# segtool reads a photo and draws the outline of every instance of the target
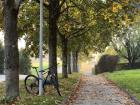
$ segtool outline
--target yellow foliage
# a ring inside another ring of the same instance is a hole
[[[128,26],[133,23],[130,18],[129,18],[127,14],[125,14],[124,17],[123,21],[122,21],[126,27],[127,26]]]
[[[117,55],[117,53],[113,47],[112,46],[108,46],[108,48],[107,46],[104,53],[106,54],[113,55]]]
[[[129,0],[123,0],[124,3],[127,4],[129,3]]]
[[[122,10],[122,5],[118,4],[119,3],[114,2],[112,6],[112,11],[114,12],[118,12],[121,8]]]

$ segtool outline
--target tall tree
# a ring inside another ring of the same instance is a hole
[[[49,66],[51,67],[53,66],[52,70],[54,71],[57,76],[57,49],[56,51],[57,45],[57,22],[59,18],[60,13],[59,0],[49,0],[49,44],[48,42],[49,50]]]
[[[3,74],[4,64],[4,50],[1,40],[0,41],[0,74]]]
[[[67,63],[68,67],[67,68],[68,74],[72,74],[72,70],[71,63],[71,53],[69,52],[67,56]]]
[[[6,77],[6,96],[9,97],[14,97],[14,98],[18,96],[19,96],[19,61],[18,44],[18,38],[17,27],[18,13],[20,5],[22,0],[4,0],[4,30],[5,36],[4,34],[5,56],[5,61],[4,65]]]
[[[0,32],[2,29],[2,25],[3,27],[2,23],[3,25],[3,15],[1,15],[0,18]],[[2,5],[2,1],[0,1],[0,7],[4,7]],[[3,8],[0,8],[0,14],[2,14],[2,12]]]
[[[115,34],[117,35],[113,37],[112,44],[113,46],[120,56],[127,60],[128,60],[129,66],[129,67],[133,68],[135,63],[138,58],[139,60],[140,55],[139,50],[140,52],[140,35],[139,37],[140,31],[139,24],[135,23],[135,25],[133,26],[124,27],[123,29],[118,32],[118,34]]]
[[[80,36],[80,34],[82,35],[85,30],[86,29],[87,29],[89,23],[87,22],[83,22],[80,18],[83,11],[84,13],[84,6],[83,6],[84,4],[80,1],[67,1],[64,6],[65,8],[65,13],[64,11],[62,15],[61,13],[61,19],[60,17],[58,24],[59,22],[58,30],[59,28],[59,34],[61,42],[62,54],[62,72],[63,70],[62,74],[64,78],[67,78],[68,76],[68,72],[67,68],[71,67],[70,66],[70,61],[67,60],[70,60],[68,56],[70,55],[70,50],[71,52],[69,45],[69,43],[72,38],[76,38],[76,37]],[[67,62],[68,61],[69,65],[68,67]],[[73,45],[75,46],[74,43]],[[86,26],[87,24],[87,28]],[[86,19],[86,16],[85,17]]]

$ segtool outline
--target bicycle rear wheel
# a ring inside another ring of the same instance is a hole
[[[57,80],[55,76],[52,76],[52,80],[51,78],[52,82],[52,85],[53,83],[54,87],[56,90],[59,96],[61,96],[60,90],[59,89],[59,85]]]
[[[39,81],[38,77],[37,77],[34,75],[28,75],[25,79],[24,83],[25,81],[25,88],[27,92],[33,95],[37,95],[39,92]]]
[[[61,96],[61,94],[59,90],[59,86],[57,82],[57,80],[56,77],[54,75],[52,75],[51,76],[49,75],[49,76],[47,76],[46,81],[44,82],[44,84],[43,84],[43,88],[46,95],[52,95],[52,94],[55,94],[56,91],[57,91],[58,95]],[[47,79],[50,78],[50,80]],[[55,91],[55,90],[57,90]]]

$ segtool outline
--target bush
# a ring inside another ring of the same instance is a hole
[[[19,53],[19,66],[20,74],[29,74],[30,72],[31,66],[31,62],[30,57],[26,54],[24,50],[21,50]]]
[[[113,55],[105,55],[101,56],[101,57],[98,62],[98,63],[95,67],[95,74],[97,74],[105,72],[113,72],[116,68],[119,58],[116,54],[115,56]]]
[[[20,74],[29,74],[30,72],[31,66],[31,62],[30,57],[23,51],[25,50],[21,50],[19,53],[19,70]],[[4,72],[4,50],[2,46],[0,44],[0,74],[3,74]]]
[[[126,70],[131,69],[129,70],[134,69],[140,69],[140,62],[135,62],[133,65],[133,67],[131,67],[130,68],[129,63],[119,63],[117,66],[117,70]]]

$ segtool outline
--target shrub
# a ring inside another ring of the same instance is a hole
[[[20,74],[29,74],[30,73],[31,63],[30,57],[23,51],[25,50],[21,50],[19,53],[19,70]],[[0,74],[3,74],[4,72],[4,50],[2,46],[0,44]]]
[[[29,55],[26,54],[24,50],[21,50],[19,53],[19,66],[20,74],[29,74],[30,73],[31,65],[31,61]]]
[[[117,66],[117,70],[126,70],[131,69],[129,70],[134,69],[140,69],[140,62],[135,62],[133,65],[133,67],[131,67],[130,68],[129,63],[119,63]]]
[[[119,58],[116,54],[115,56],[113,55],[105,55],[101,56],[101,57],[98,62],[98,63],[95,67],[95,74],[97,74],[105,72],[113,72],[116,68]]]

